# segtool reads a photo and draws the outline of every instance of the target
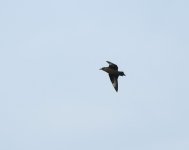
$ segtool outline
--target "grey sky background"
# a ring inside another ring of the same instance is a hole
[[[188,93],[189,87],[189,71],[188,67],[189,61],[189,0],[160,0],[156,1],[144,0],[123,1],[101,0],[90,1],[82,0],[78,1],[40,0],[27,1],[21,0],[16,1],[8,0],[0,2],[0,102],[0,150],[7,150],[104,150],[169,150],[189,150],[189,144],[189,97]],[[124,71],[127,76],[119,78],[119,91],[117,94],[111,85],[108,75],[98,69],[107,65],[106,60],[112,61],[118,65],[120,70]]]

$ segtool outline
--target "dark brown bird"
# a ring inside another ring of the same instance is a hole
[[[115,87],[116,93],[118,90],[118,77],[121,76],[125,76],[124,72],[120,71],[118,71],[118,66],[115,64],[111,62],[107,61],[106,61],[109,65],[109,67],[103,67],[99,70],[102,70],[108,73],[111,81],[113,85],[114,89]]]

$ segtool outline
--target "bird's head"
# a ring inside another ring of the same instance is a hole
[[[119,72],[119,75],[122,76],[127,76],[123,73],[125,72]]]

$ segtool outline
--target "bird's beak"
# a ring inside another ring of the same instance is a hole
[[[102,70],[102,68],[98,69],[101,70]]]

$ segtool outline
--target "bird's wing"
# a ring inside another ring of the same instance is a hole
[[[116,92],[118,91],[118,76],[114,76],[110,74],[109,75],[110,79],[114,88],[115,88]]]
[[[109,68],[116,70],[118,70],[118,66],[115,64],[111,62],[107,61],[105,61],[109,64]]]

